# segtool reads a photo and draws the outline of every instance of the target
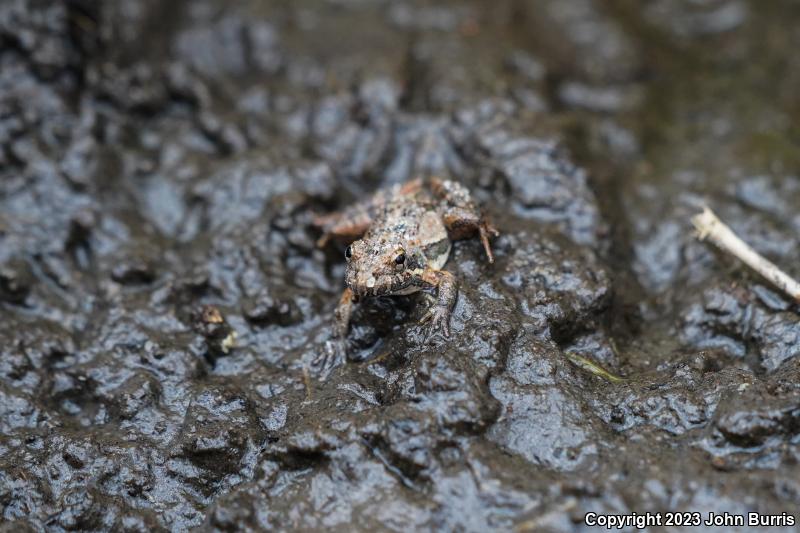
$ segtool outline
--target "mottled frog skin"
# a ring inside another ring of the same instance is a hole
[[[477,235],[481,240],[489,262],[494,261],[489,238],[498,234],[478,209],[466,188],[455,181],[434,179],[424,181],[420,179],[380,191],[367,201],[340,212],[316,218],[315,222],[324,232],[318,244],[323,245],[332,237],[351,240],[356,239],[345,251],[347,263],[345,281],[347,285],[335,313],[334,335],[343,340],[347,333],[354,303],[363,298],[391,295],[404,295],[423,290],[437,291],[436,302],[423,317],[421,322],[430,322],[432,330],[441,330],[445,336],[450,336],[449,319],[457,298],[458,290],[455,276],[442,269],[447,261],[453,240]]]

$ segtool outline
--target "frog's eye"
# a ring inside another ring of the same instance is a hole
[[[404,263],[406,259],[406,255],[404,251],[400,251],[399,253],[394,260],[397,265],[400,265]]]
[[[348,246],[345,251],[345,258],[349,260],[352,256],[352,251],[351,246]]]

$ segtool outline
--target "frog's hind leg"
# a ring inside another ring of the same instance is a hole
[[[314,216],[313,225],[322,230],[322,235],[317,241],[317,246],[321,248],[325,246],[332,238],[344,240],[351,242],[357,239],[363,235],[369,227],[372,221],[372,216],[369,209],[360,203],[345,210],[325,215]]]
[[[435,196],[443,201],[440,211],[443,221],[452,239],[461,239],[470,237],[477,233],[481,241],[489,262],[493,264],[494,258],[490,243],[490,237],[495,237],[500,234],[489,222],[478,207],[465,187],[457,182],[432,178],[430,182],[431,190]]]
[[[322,230],[322,235],[317,242],[317,247],[323,247],[333,238],[345,241],[351,242],[361,237],[368,229],[375,217],[376,212],[386,205],[394,196],[403,195],[414,195],[422,186],[422,180],[416,179],[400,185],[396,185],[390,188],[378,190],[369,198],[353,205],[343,210],[325,215],[316,216],[312,221],[313,225]]]

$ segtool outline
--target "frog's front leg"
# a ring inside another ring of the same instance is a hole
[[[350,288],[346,288],[341,297],[334,313],[333,338],[327,341],[323,350],[312,362],[312,366],[317,366],[323,369],[329,369],[331,364],[335,365],[346,357],[346,338],[353,309],[356,299],[354,294]]]
[[[450,336],[450,331],[449,322],[452,311],[457,299],[458,291],[456,279],[451,273],[441,270],[427,269],[421,274],[421,279],[426,286],[436,289],[437,293],[436,303],[430,307],[420,321],[422,323],[431,321],[431,331],[437,329],[441,329],[446,338]]]
[[[440,209],[441,216],[451,238],[455,240],[469,237],[478,233],[489,262],[493,263],[494,259],[490,243],[490,237],[495,237],[500,234],[488,221],[474,202],[468,190],[462,185],[454,181],[432,178],[430,182],[431,189],[435,196],[444,201]]]
[[[346,288],[341,296],[334,314],[334,325],[333,329],[334,337],[342,343],[347,335],[352,314],[356,298],[353,292],[350,288]]]

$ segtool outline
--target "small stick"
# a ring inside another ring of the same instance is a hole
[[[302,376],[306,391],[306,397],[305,401],[310,402],[312,399],[312,385],[308,366],[303,364],[302,371]]]
[[[573,352],[566,352],[565,354],[567,358],[580,368],[600,377],[610,382],[615,383],[624,381],[624,378],[613,374],[594,362]]]
[[[739,237],[713,213],[709,207],[705,206],[702,213],[693,216],[691,220],[697,232],[696,237],[701,240],[709,240],[720,249],[733,255],[777,287],[797,302],[800,302],[800,284],[781,270],[774,264],[759,254]]]

